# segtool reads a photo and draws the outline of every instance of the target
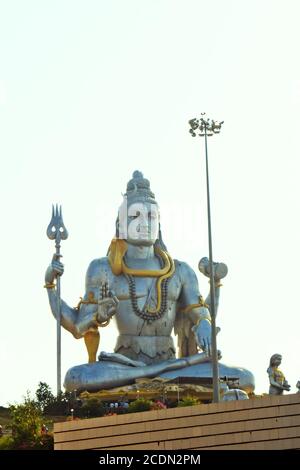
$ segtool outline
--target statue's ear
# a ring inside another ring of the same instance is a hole
[[[167,248],[163,241],[161,231],[161,225],[159,221],[159,228],[158,237],[157,241],[156,241],[159,246],[162,250],[167,251]]]

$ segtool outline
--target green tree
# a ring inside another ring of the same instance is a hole
[[[70,414],[70,409],[75,407],[74,406],[74,399],[73,395],[69,392],[63,392],[61,391],[57,397],[53,397],[53,400],[48,404],[44,410],[44,414],[51,415],[66,415]]]
[[[91,397],[93,398],[86,399],[81,407],[75,410],[75,412],[76,416],[81,417],[89,417],[87,418],[96,417],[100,417],[104,415],[106,410],[101,400],[95,397]]]
[[[0,437],[0,451],[3,450],[12,450],[14,447],[14,442],[11,436],[5,435],[7,436],[4,436]]]
[[[11,427],[14,444],[14,448],[19,449],[39,448],[41,444],[41,430],[43,422],[40,406],[36,401],[31,398],[28,392],[24,399],[24,403],[17,405],[11,405],[10,410],[12,421]]]
[[[70,413],[70,409],[75,407],[75,397],[74,393],[60,391],[57,397],[54,395],[50,387],[47,383],[43,382],[39,382],[38,388],[35,393],[37,401],[44,415],[66,415]]]
[[[178,406],[178,407],[193,406],[199,404],[199,400],[197,398],[189,396],[188,396],[179,401]]]
[[[128,411],[130,413],[146,411],[150,410],[153,403],[153,402],[144,398],[139,398],[129,404]]]
[[[37,401],[41,408],[41,410],[47,412],[47,408],[54,402],[55,398],[52,392],[50,387],[47,383],[43,382],[39,382],[39,383],[38,387],[36,391],[36,395]]]

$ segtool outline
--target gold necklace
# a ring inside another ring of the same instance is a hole
[[[164,266],[162,269],[158,270],[133,269],[126,266],[124,259],[122,261],[122,273],[140,277],[158,277],[163,276],[169,272],[171,267],[170,258],[168,254],[159,248],[157,246],[154,251],[157,255],[161,257],[164,262]]]

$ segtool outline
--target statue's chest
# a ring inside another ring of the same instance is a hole
[[[133,284],[137,298],[142,298],[150,296],[157,296],[157,284],[158,278],[151,278],[131,277],[131,285]],[[119,276],[115,276],[113,280],[112,287],[113,291],[120,301],[124,300],[128,300],[130,297],[130,292],[129,283],[125,276],[121,275]],[[181,289],[181,285],[178,277],[175,273],[172,277],[167,284],[167,299],[170,300],[177,301],[180,294]]]

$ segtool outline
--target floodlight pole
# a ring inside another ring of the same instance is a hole
[[[193,137],[197,135],[195,131],[198,130],[198,135],[205,138],[206,177],[207,203],[208,231],[209,255],[210,285],[210,304],[211,326],[211,340],[213,380],[213,402],[217,404],[220,400],[220,393],[219,372],[218,361],[216,321],[215,296],[215,285],[213,260],[212,241],[211,218],[210,198],[209,175],[208,156],[207,137],[219,133],[223,122],[219,123],[216,122],[207,118],[201,117],[200,120],[194,119],[190,120],[189,123],[191,127],[190,132]],[[205,112],[200,115],[205,117]]]

